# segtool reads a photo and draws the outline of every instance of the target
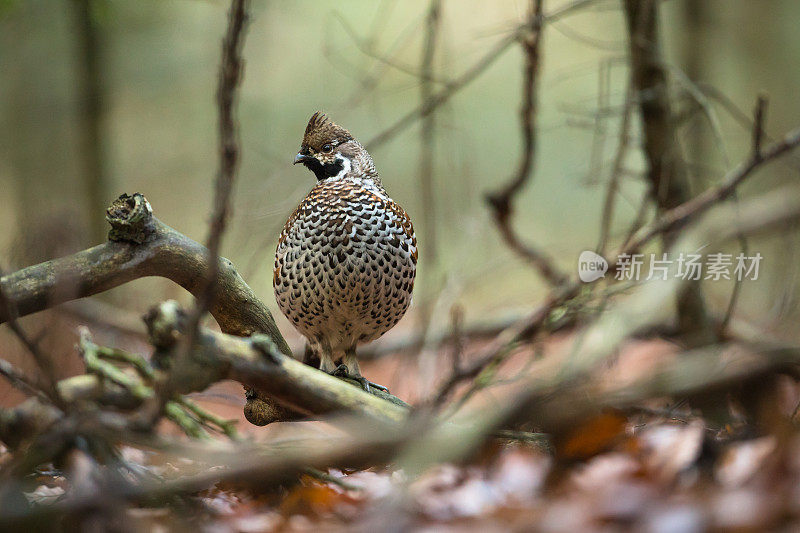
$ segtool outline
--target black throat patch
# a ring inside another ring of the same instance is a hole
[[[339,174],[344,168],[342,161],[338,158],[330,163],[322,164],[317,158],[312,158],[302,162],[306,167],[314,173],[318,181],[321,181]]]

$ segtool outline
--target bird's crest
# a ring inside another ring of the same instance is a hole
[[[335,124],[322,112],[319,111],[312,115],[306,128],[302,143],[303,147],[311,147],[317,150],[324,144],[336,140],[340,142],[346,142],[353,139],[352,135],[345,129]]]

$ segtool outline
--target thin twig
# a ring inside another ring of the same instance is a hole
[[[716,87],[707,83],[697,82],[697,87],[705,95],[716,102],[741,126],[752,134],[754,123],[752,115],[743,110],[728,96]],[[783,160],[787,167],[797,170],[800,168],[800,157],[793,155]],[[768,133],[765,128],[762,132],[763,140],[771,142],[775,142],[776,138]],[[793,163],[789,165],[789,160]]]
[[[787,153],[800,145],[800,128],[795,128],[780,140],[765,148],[758,154],[751,154],[750,158],[726,174],[719,185],[708,189],[702,193],[682,204],[664,213],[652,224],[638,232],[629,242],[624,245],[621,253],[628,253],[632,250],[639,250],[645,244],[657,236],[669,231],[673,231],[704,212],[717,203],[728,198],[736,191],[737,187],[763,165]]]
[[[635,215],[627,230],[625,238],[623,240],[623,248],[626,248],[627,244],[630,243],[633,238],[646,224],[651,205],[647,200],[649,193],[645,191],[640,202]]]
[[[419,70],[409,65],[400,62],[388,55],[382,55],[373,50],[367,39],[360,38],[355,30],[349,23],[345,17],[338,13],[334,13],[335,16],[361,53],[399,71],[412,76],[421,80],[440,84],[445,86],[449,85],[450,81],[445,79],[440,78],[431,72],[426,72],[424,68]],[[366,86],[373,85],[377,80],[373,79],[366,79],[362,85],[362,89]],[[404,39],[398,39],[396,45],[392,49],[399,47],[404,43]],[[431,12],[429,9],[426,19],[430,23],[430,16]],[[440,0],[436,0],[435,3],[440,4]],[[419,24],[415,19],[414,24]]]
[[[187,336],[187,349],[191,349],[195,341],[200,320],[208,309],[217,289],[217,278],[219,274],[219,258],[222,239],[230,213],[230,199],[239,162],[238,128],[234,114],[237,92],[242,76],[243,61],[242,52],[244,35],[243,31],[248,19],[247,10],[247,0],[232,0],[228,16],[228,24],[222,46],[222,57],[219,72],[217,91],[218,121],[219,164],[215,186],[214,209],[210,223],[206,246],[208,253],[209,266],[205,282],[205,289],[200,293],[195,310],[188,323]]]
[[[49,398],[35,381],[15,366],[4,359],[0,359],[0,374],[8,380],[10,384],[22,392],[29,395],[34,396],[49,402]]]
[[[561,272],[547,255],[532,246],[523,244],[512,228],[513,200],[527,183],[533,171],[536,148],[536,130],[535,121],[537,109],[536,105],[539,62],[539,52],[542,30],[542,0],[532,0],[526,33],[520,38],[525,58],[523,80],[523,101],[520,113],[520,122],[523,144],[518,169],[506,185],[498,191],[486,195],[486,201],[492,209],[493,218],[505,243],[515,252],[536,268],[541,276],[554,286],[566,282],[567,276]]]
[[[606,115],[602,113],[596,113],[594,119],[591,151],[589,161],[589,172],[586,179],[587,184],[595,184],[599,178],[603,161],[607,134],[606,129]],[[614,59],[607,59],[599,62],[598,69],[597,108],[598,110],[610,107],[609,99],[611,67],[613,63]]]
[[[760,157],[761,153],[765,128],[767,100],[766,96],[762,94],[758,98],[756,105],[754,116],[754,122],[752,136],[753,157],[756,158]]]
[[[232,440],[236,441],[240,439],[236,427],[236,420],[226,420],[202,408],[194,402],[183,396],[177,396],[173,401],[194,415],[205,425],[211,425],[218,429]]]
[[[685,86],[688,93],[695,101],[706,117],[717,144],[718,149],[723,159],[726,169],[731,167],[730,158],[725,147],[723,132],[718,118],[706,95],[696,83],[679,69],[673,67],[672,69],[678,80]],[[741,287],[741,279],[736,279],[734,284],[723,319],[715,330],[718,336],[724,335],[737,303]],[[757,117],[754,125],[753,136],[754,152],[760,152],[761,148],[763,132],[762,117]],[[745,236],[739,236],[740,250],[742,254],[748,254],[748,244]],[[734,202],[738,202],[738,194],[735,190],[731,197]],[[695,152],[701,145],[699,138],[694,140],[695,144]],[[763,111],[760,100],[756,111],[756,115]]]
[[[217,90],[219,163],[215,183],[214,207],[206,243],[209,268],[203,281],[204,285],[196,304],[187,321],[187,326],[181,358],[188,358],[197,340],[200,323],[219,289],[218,284],[221,241],[230,215],[232,190],[239,164],[238,126],[234,115],[238,88],[241,81],[243,64],[242,53],[244,35],[243,31],[248,19],[247,10],[247,0],[231,0],[226,32],[222,45],[222,56],[219,70]],[[142,415],[152,424],[173,394],[169,389],[173,384],[169,382],[155,384],[156,400],[149,414]]]
[[[765,128],[766,112],[768,101],[766,95],[759,95],[756,105],[754,115],[754,121],[752,137],[752,151],[753,157],[761,157],[762,147]],[[726,331],[733,316],[740,293],[743,281],[741,277],[737,277],[734,281],[734,286],[730,296],[726,310],[718,329],[718,334],[723,335]],[[748,255],[748,244],[745,236],[739,236],[741,254]],[[736,200],[736,191],[733,196]]]
[[[431,405],[442,405],[449,397],[458,385],[467,380],[476,378],[488,368],[498,366],[522,340],[529,339],[544,327],[553,310],[578,295],[581,286],[579,281],[572,281],[553,290],[544,304],[529,315],[503,331],[483,353],[467,365],[463,365],[455,371],[439,389],[431,401]]]
[[[634,104],[633,84],[630,78],[627,85],[623,114],[621,119],[618,145],[605,196],[601,218],[601,224],[600,239],[597,248],[597,254],[604,255],[609,240],[617,191],[624,163],[628,152],[630,123]]]
[[[459,91],[475,79],[486,70],[508,49],[518,40],[521,30],[518,29],[502,40],[470,69],[445,87],[420,106],[407,113],[393,124],[371,139],[365,145],[368,151],[372,152],[393,138],[402,131],[413,124],[417,120],[426,116],[435,109],[446,102]]]
[[[0,272],[0,318],[4,313],[6,316],[6,321],[10,329],[31,355],[35,363],[42,375],[45,381],[38,389],[45,393],[48,398],[56,405],[62,405],[57,388],[55,386],[55,374],[51,359],[42,352],[36,342],[31,339],[20,326],[17,320],[19,313],[15,302],[6,293],[4,288],[2,272]]]
[[[515,29],[506,37],[498,43],[469,69],[421,105],[406,114],[380,133],[368,141],[365,146],[371,152],[390,140],[417,120],[424,117],[436,108],[448,101],[454,95],[484,72],[506,51],[523,36],[528,32],[528,23],[526,22]],[[545,22],[555,21],[575,11],[592,3],[597,0],[577,0],[551,12],[544,17]]]
[[[462,307],[458,305],[453,305],[451,309],[451,335],[452,357],[452,369],[457,373],[460,369],[464,346],[464,335],[463,328],[464,312]]]
[[[423,220],[425,254],[429,265],[435,265],[437,256],[436,229],[436,203],[433,170],[436,138],[435,133],[435,113],[432,111],[426,115],[421,124],[419,177]],[[426,18],[426,30],[421,62],[421,71],[423,75],[420,86],[420,99],[423,104],[431,98],[433,93],[433,85],[431,79],[434,69],[434,62],[441,17],[441,0],[431,0]]]
[[[201,423],[193,417],[189,411],[185,409],[178,403],[174,401],[167,401],[163,408],[164,415],[173,422],[188,436],[193,439],[204,440],[210,439],[210,436]]]

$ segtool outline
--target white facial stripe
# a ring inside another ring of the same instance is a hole
[[[334,179],[334,180],[343,178],[350,172],[352,167],[350,159],[343,156],[337,152],[336,159],[342,163],[342,170],[336,175],[328,179]]]

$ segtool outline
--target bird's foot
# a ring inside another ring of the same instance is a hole
[[[370,381],[365,378],[366,377],[360,376],[350,378],[359,382],[364,390],[369,393],[371,387],[380,390],[384,392],[389,393],[389,389],[385,386]]]
[[[364,377],[360,375],[354,375],[350,373],[348,368],[345,364],[341,364],[333,371],[332,375],[336,377],[344,377],[358,382],[365,391],[369,393],[371,387],[381,390],[388,393],[389,389],[383,385],[377,384],[368,380]]]

